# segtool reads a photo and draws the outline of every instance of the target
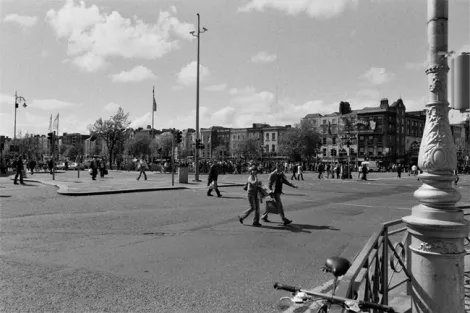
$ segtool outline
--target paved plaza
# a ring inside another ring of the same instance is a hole
[[[193,182],[191,175],[188,184],[179,184],[175,176],[175,186],[171,186],[171,174],[148,173],[148,181],[136,181],[137,173],[112,171],[104,178],[92,182],[87,172],[82,172],[79,179],[76,172],[57,173],[55,182],[49,174],[27,175],[29,179],[43,182],[26,181],[26,185],[13,185],[9,177],[0,178],[2,252],[0,258],[0,272],[2,276],[0,311],[5,312],[286,312],[313,312],[309,305],[293,306],[279,299],[289,293],[273,290],[273,283],[277,281],[312,289],[329,281],[332,277],[320,271],[326,257],[338,255],[352,260],[381,223],[409,215],[411,207],[416,204],[413,193],[421,184],[415,177],[405,174],[400,180],[395,173],[374,173],[365,181],[354,180],[326,179],[318,180],[315,173],[305,173],[305,181],[293,181],[300,189],[284,186],[283,200],[287,216],[294,221],[290,226],[283,226],[278,216],[270,216],[271,222],[260,228],[250,227],[250,216],[242,226],[236,216],[249,206],[242,186],[248,175],[220,175],[222,198],[206,196],[206,176],[201,174],[201,182]],[[462,204],[468,204],[470,179],[462,175],[458,187],[462,195]],[[61,189],[77,193],[73,195],[57,193]],[[267,183],[267,174],[262,174],[260,179]],[[92,190],[100,190],[102,194],[93,196]],[[115,192],[127,188],[126,194]],[[138,189],[154,190],[143,192]]]

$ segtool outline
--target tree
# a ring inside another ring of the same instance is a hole
[[[146,136],[141,136],[137,138],[129,142],[129,143],[128,147],[127,147],[130,154],[136,156],[144,155],[148,155],[151,153],[150,146],[150,139]]]
[[[125,139],[125,135],[122,130],[126,128],[131,123],[128,121],[129,113],[125,113],[123,109],[119,106],[117,113],[111,116],[108,120],[104,120],[100,118],[93,124],[88,127],[91,135],[95,136],[99,139],[103,140],[106,146],[108,153],[110,167],[112,167],[114,157],[116,153],[116,149]]]
[[[213,154],[214,158],[222,158],[227,156],[228,149],[227,148],[225,145],[220,145],[215,148],[214,147]]]
[[[240,142],[239,147],[235,148],[234,150],[234,154],[239,157],[247,159],[248,158],[256,158],[259,154],[259,141],[258,139],[250,138],[246,138],[246,139]]]
[[[292,160],[297,162],[303,159],[311,160],[309,159],[317,155],[320,144],[320,136],[311,121],[306,120],[302,120],[301,123],[290,129],[278,139],[278,146],[279,154],[287,156]]]

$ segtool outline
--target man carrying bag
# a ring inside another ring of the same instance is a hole
[[[287,179],[283,172],[284,168],[283,163],[277,163],[277,169],[270,174],[269,181],[269,189],[273,191],[274,198],[278,213],[283,221],[285,226],[293,222],[287,218],[285,216],[281,199],[282,189],[283,184],[289,185],[294,188],[298,188],[298,187],[290,183]],[[268,217],[268,205],[273,205],[270,201],[266,201],[267,210],[262,217],[263,222],[269,222]],[[270,202],[271,204],[267,203]]]

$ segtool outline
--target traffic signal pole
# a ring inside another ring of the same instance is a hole
[[[56,167],[55,160],[55,130],[52,134],[52,141],[51,139],[52,145],[52,151],[51,155],[52,159],[52,170],[53,180],[55,180],[55,165]]]
[[[175,132],[173,132],[172,144],[171,153],[171,163],[172,179],[172,186],[174,186],[174,149],[175,151],[174,146],[175,138],[174,136]]]

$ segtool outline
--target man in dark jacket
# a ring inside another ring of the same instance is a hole
[[[281,217],[285,225],[289,225],[292,221],[286,218],[284,213],[283,206],[281,199],[282,189],[283,184],[287,185],[294,188],[298,188],[298,187],[290,183],[286,177],[283,172],[285,166],[281,163],[278,163],[276,170],[271,173],[269,179],[269,190],[273,190],[273,194],[279,214]],[[262,217],[263,222],[269,222],[268,217],[268,212],[265,212]]]
[[[214,162],[210,168],[208,178],[208,183],[209,189],[207,192],[207,196],[212,196],[211,192],[214,190],[216,191],[218,197],[222,197],[222,196],[218,188],[217,179],[218,181],[219,167],[217,163],[218,162]]]
[[[92,176],[92,180],[96,180],[96,177],[98,173],[99,163],[96,156],[95,156],[91,162],[90,165],[90,169],[92,170],[91,174]]]
[[[16,171],[16,173],[14,179],[14,184],[18,184],[17,180],[19,175],[20,179],[20,184],[24,184],[23,179],[23,160],[21,156],[19,156],[14,162],[14,164],[13,164]]]

